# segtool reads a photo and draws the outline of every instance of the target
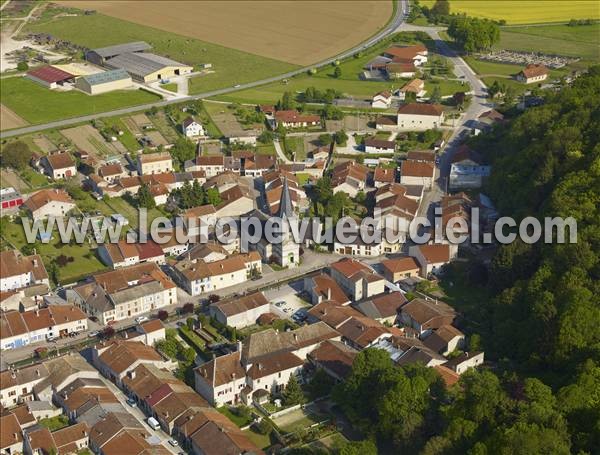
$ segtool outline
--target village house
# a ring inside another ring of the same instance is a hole
[[[418,99],[424,96],[426,92],[425,91],[425,84],[423,80],[417,78],[410,81],[398,90],[397,95],[399,99],[403,101],[406,100],[408,94],[414,94],[415,98]]]
[[[48,286],[49,282],[48,274],[42,261],[41,256],[37,254],[26,256],[17,250],[5,250],[0,252],[0,291],[3,292],[21,289],[30,286],[42,284]]]
[[[339,305],[345,305],[350,303],[350,301],[342,289],[332,277],[323,273],[322,273],[304,278],[304,290],[309,293],[312,305],[316,305],[324,301],[332,301]]]
[[[0,452],[3,454],[19,454],[24,453],[23,446],[23,438],[21,426],[15,414],[11,412],[0,416]]]
[[[446,367],[457,373],[458,375],[462,375],[466,371],[471,368],[473,368],[483,364],[484,360],[484,352],[464,352],[459,355],[447,361],[444,365]]]
[[[436,160],[436,153],[432,151],[426,150],[414,150],[408,152],[406,157],[407,161],[420,162],[428,163],[434,165]]]
[[[399,310],[407,301],[406,297],[399,291],[389,293],[377,296],[354,303],[353,306],[365,316],[365,317],[370,318],[382,324],[394,325],[399,314]]]
[[[260,256],[255,250],[247,254],[240,254],[212,262],[206,262],[202,260],[185,258],[176,263],[171,269],[175,281],[192,296],[221,289],[247,281],[251,278],[252,273],[262,273],[262,264]]]
[[[168,173],[173,171],[173,167],[171,155],[167,152],[155,152],[157,153],[139,154],[137,158],[137,170],[139,175],[153,174]]]
[[[375,108],[379,108],[386,109],[390,107],[392,100],[392,94],[388,91],[384,91],[378,93],[373,96],[371,103],[371,107]]]
[[[25,202],[24,206],[27,210],[34,221],[46,219],[50,216],[57,217],[63,217],[77,206],[66,191],[61,189],[43,189],[31,195]]]
[[[400,59],[395,59],[385,65],[384,70],[388,80],[405,79],[414,77],[417,73],[417,68],[413,62]]]
[[[471,223],[471,208],[473,204],[472,200],[463,192],[444,196],[440,202],[441,218],[443,233],[446,238],[451,235],[457,238],[468,234]]]
[[[340,325],[337,329],[342,335],[342,340],[352,347],[358,350],[362,350],[370,347],[384,340],[391,339],[392,335],[384,325],[371,318],[360,315],[361,316],[354,316],[344,323]]]
[[[421,161],[403,160],[401,166],[401,170],[400,183],[403,185],[418,185],[426,188],[430,188],[432,187],[435,175],[435,165],[431,163]]]
[[[416,298],[400,308],[400,319],[402,324],[415,330],[421,338],[426,338],[433,331],[445,325],[452,325],[457,316],[456,311],[446,303],[438,300]]]
[[[274,115],[275,121],[275,127],[281,124],[284,128],[299,128],[315,126],[320,126],[321,122],[321,119],[319,115],[309,114],[302,114],[295,110],[283,110],[279,111],[276,111]]]
[[[44,168],[46,174],[51,178],[55,180],[62,179],[66,179],[76,175],[77,171],[75,162],[69,153],[65,152],[58,153],[55,153],[43,156],[40,161],[41,166]]]
[[[354,259],[345,258],[330,265],[330,273],[333,279],[338,282],[347,295],[349,295],[353,301],[359,300],[383,293],[385,289],[385,280],[366,265]]]
[[[184,135],[189,138],[194,138],[200,136],[204,136],[205,134],[204,129],[201,123],[197,122],[193,117],[190,116],[183,120],[182,125],[182,131]]]
[[[74,303],[90,315],[98,318],[99,322],[104,325],[112,321],[118,321],[133,317],[177,303],[177,294],[175,285],[154,262],[147,262],[131,266],[120,268],[116,270],[94,274],[86,281],[66,291],[67,300]]]
[[[0,336],[1,350],[18,348],[33,343],[51,340],[55,338],[68,336],[73,333],[77,334],[87,329],[87,315],[78,308],[71,305],[64,305],[54,304],[47,307],[24,312],[12,311],[0,313],[0,322],[2,329]]]
[[[451,190],[479,188],[482,186],[484,179],[490,175],[491,171],[491,166],[483,164],[483,159],[479,154],[466,145],[463,144],[456,152],[452,158],[449,181],[449,186]]]
[[[128,372],[134,369],[141,363],[154,365],[158,368],[163,368],[169,370],[176,368],[176,362],[164,358],[152,347],[138,341],[122,340],[118,340],[95,346],[92,350],[92,357],[93,363],[102,374],[120,387],[122,380]]]
[[[336,330],[342,325],[354,317],[360,317],[363,315],[352,306],[347,304],[341,305],[333,300],[323,300],[308,310],[307,317],[307,322],[312,324],[320,321],[325,323]]]
[[[204,171],[207,178],[210,178],[225,172],[224,161],[224,156],[220,155],[199,155],[193,160],[189,160],[184,163],[184,169],[187,171]]]
[[[373,180],[375,187],[379,188],[385,185],[390,184],[395,182],[395,169],[391,168],[386,168],[379,166],[377,166],[374,171]]]
[[[549,72],[547,67],[543,65],[539,64],[530,64],[516,75],[516,80],[523,83],[528,84],[539,82],[546,80],[548,76]]]
[[[116,183],[117,180],[128,175],[127,173],[119,163],[114,163],[110,164],[106,164],[102,166],[98,169],[98,175],[106,182],[111,184]]]
[[[24,445],[26,453],[34,455],[41,455],[53,453],[78,453],[88,447],[89,443],[89,435],[90,429],[86,423],[79,423],[50,432],[48,428],[42,427],[24,433]]]
[[[369,137],[364,140],[364,149],[365,153],[373,154],[384,153],[394,153],[396,145],[395,141],[391,141],[380,139],[373,137]]]
[[[346,231],[347,238],[345,240],[335,239],[333,247],[334,251],[339,254],[344,255],[362,257],[376,257],[385,254],[397,253],[400,250],[402,237],[397,234],[394,230],[382,225],[382,230],[381,239],[376,239],[373,241],[365,241],[365,236],[373,237],[374,233],[373,229],[364,228],[361,235],[361,229],[359,226],[356,230],[350,231]]]
[[[383,269],[385,278],[392,283],[396,283],[406,278],[414,278],[419,276],[420,272],[420,267],[413,257],[404,257],[402,258],[387,259],[381,262]]]
[[[243,345],[239,342],[237,351],[211,360],[195,369],[195,388],[198,393],[214,406],[218,407],[227,404],[234,404],[242,402],[248,405],[272,393],[277,394],[282,391],[292,375],[299,375],[308,354],[318,347],[323,341],[340,339],[340,334],[323,322],[303,326],[290,332],[280,332],[270,329],[250,334]]]
[[[348,161],[338,165],[333,169],[332,174],[331,183],[334,193],[341,191],[346,193],[353,198],[361,191],[365,191],[370,168],[352,161]]]
[[[458,349],[463,349],[465,345],[465,337],[463,333],[452,325],[443,325],[428,335],[424,342],[425,346],[442,355],[446,356]]]
[[[28,402],[34,399],[33,392],[33,387],[50,374],[43,363],[21,368],[17,370],[13,369],[6,369],[0,372],[0,403],[3,408],[10,408],[24,402]]]
[[[432,129],[440,128],[444,121],[444,112],[442,106],[438,104],[410,103],[401,106],[397,112],[397,125],[399,129],[403,130],[422,131]]]
[[[393,46],[385,50],[382,55],[385,57],[393,59],[393,61],[412,61],[415,66],[420,66],[427,62],[428,58],[428,50],[423,44],[417,44],[419,45],[403,46]]]
[[[125,240],[120,240],[116,243],[104,243],[99,245],[98,250],[98,255],[103,263],[115,269],[129,266],[145,262],[153,262],[159,264],[165,264],[165,254],[161,246],[151,240],[143,243],[129,243]]]
[[[318,369],[322,369],[331,377],[338,381],[342,381],[351,373],[353,361],[359,351],[342,342],[329,340],[324,342],[317,348],[308,354],[308,358],[313,365]]]
[[[238,217],[247,214],[253,210],[255,205],[255,201],[252,192],[246,187],[241,185],[237,185],[225,191],[220,192],[221,202],[218,206],[215,207],[217,219],[225,217]]]
[[[431,244],[429,245],[414,245],[409,247],[409,256],[414,257],[420,268],[420,273],[423,278],[427,278],[431,274],[436,274],[440,272],[442,267],[455,258],[458,252],[458,245],[454,244]]]
[[[271,312],[271,305],[262,292],[255,292],[244,296],[232,298],[209,305],[209,312],[212,317],[222,324],[239,329],[256,324],[257,319],[263,314]]]

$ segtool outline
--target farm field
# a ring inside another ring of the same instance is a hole
[[[0,130],[4,130],[26,126],[28,123],[11,110],[4,105],[0,103]]]
[[[555,22],[566,22],[572,19],[600,19],[600,9],[595,1],[583,0],[451,0],[451,13],[465,13],[472,16],[496,20],[505,20],[509,24],[525,24]],[[421,5],[432,7],[436,0],[421,0]]]
[[[173,33],[169,33],[153,28],[100,14],[86,16],[82,15],[62,17],[30,23],[26,26],[26,32],[46,32],[65,40],[90,48],[103,47],[133,41],[145,41],[153,47],[153,52],[181,62],[196,66],[202,63],[211,63],[214,72],[194,79],[199,81],[196,85],[197,92],[192,92],[190,87],[190,94],[226,87],[257,80],[296,69],[296,65],[248,53]],[[189,2],[192,7],[198,2]],[[122,1],[114,4],[121,6]],[[93,9],[97,9],[94,1]],[[164,16],[165,9],[161,11]]]
[[[140,90],[129,90],[117,91],[94,96],[89,96],[78,91],[58,92],[50,90],[30,80],[20,77],[4,78],[0,82],[0,90],[2,94],[2,103],[25,120],[33,124],[41,123],[98,113],[121,108],[149,103],[159,100],[159,96]]]
[[[234,110],[230,108],[226,104],[207,101],[202,104],[205,110],[220,132],[225,136],[233,136],[240,133],[244,128],[238,121],[234,114]]]
[[[524,51],[532,51],[576,57],[593,60],[600,60],[600,24],[577,26],[555,25],[512,27],[502,28],[497,48]]]
[[[121,144],[117,142],[112,143],[106,142],[100,133],[92,126],[89,124],[61,130],[61,134],[71,141],[78,148],[96,156],[98,158],[106,157],[111,155],[123,153],[127,150]]]
[[[99,13],[166,31],[277,60],[300,65],[307,65],[337,54],[370,37],[386,24],[392,14],[393,6],[391,1],[377,1],[373,0],[357,2],[348,0],[332,2],[321,1],[301,2],[279,2],[273,1],[251,2],[236,1],[224,2],[154,1],[145,3],[142,9],[136,1],[63,0],[58,2],[66,6],[97,10]]]

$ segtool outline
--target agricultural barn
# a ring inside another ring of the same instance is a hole
[[[146,83],[168,78],[182,74],[188,74],[192,72],[193,68],[167,58],[151,53],[129,53],[122,54],[108,60],[105,64],[106,67],[116,69],[121,68],[128,72],[134,80]]]
[[[106,61],[119,55],[127,53],[133,53],[146,51],[151,49],[151,47],[148,43],[141,41],[100,48],[88,51],[85,55],[85,59],[97,65],[104,65]]]
[[[60,69],[50,66],[46,66],[38,68],[32,70],[27,73],[26,77],[38,83],[51,89],[57,88],[57,86],[72,82],[76,76]]]
[[[99,73],[93,74],[80,77],[76,82],[75,86],[82,91],[91,95],[94,95],[127,88],[132,87],[132,79],[126,71],[122,69],[117,69]]]

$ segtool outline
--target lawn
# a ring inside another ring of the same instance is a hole
[[[520,65],[490,62],[477,59],[471,56],[463,58],[466,62],[477,74],[484,75],[491,75],[510,76],[517,73],[524,68]]]
[[[69,421],[67,416],[63,415],[59,415],[54,417],[50,418],[41,419],[38,423],[42,426],[48,428],[51,432],[65,427],[69,425]]]
[[[230,420],[240,428],[250,424],[252,421],[252,417],[250,416],[247,418],[239,416],[232,411],[229,406],[226,405],[221,407],[217,408],[217,411],[229,418]]]
[[[451,0],[450,5],[451,13],[465,13],[472,16],[497,20],[505,20],[510,24],[524,24],[554,22],[565,22],[571,19],[600,19],[600,10],[596,1],[582,0]],[[432,7],[436,0],[421,0],[421,5]]]
[[[109,198],[105,203],[112,211],[112,213],[118,213],[127,218],[131,227],[135,229],[139,228],[138,209],[126,200],[120,197],[116,197],[114,198]],[[155,208],[148,210],[148,229],[151,222],[156,218],[164,215],[159,209]]]
[[[153,52],[190,65],[196,66],[202,63],[212,63],[212,73],[190,79],[190,95],[248,82],[287,72],[298,66],[276,60],[251,54],[222,46],[118,19],[100,14],[56,18],[48,21],[27,24],[26,30],[33,32],[46,32],[58,37],[89,48],[103,47],[133,41],[145,41],[153,47]]]
[[[120,118],[113,117],[100,120],[108,127],[114,127],[119,130],[124,132],[122,135],[118,136],[118,140],[126,147],[129,152],[136,152],[142,148],[135,137],[131,132],[126,126]]]
[[[276,153],[275,148],[273,142],[266,144],[257,143],[257,152],[258,154],[267,155],[273,155]]]
[[[269,435],[263,435],[258,433],[251,429],[241,432],[258,447],[262,449],[265,449],[271,446],[271,440]]]
[[[155,102],[161,97],[142,90],[123,90],[92,96],[87,95],[78,91],[60,92],[50,90],[30,80],[19,77],[5,78],[0,81],[0,91],[2,95],[2,103],[29,122],[34,124],[48,122],[113,110],[125,107],[145,104]]]
[[[291,158],[294,153],[294,161],[303,161],[306,157],[306,153],[304,139],[302,136],[286,136],[283,142],[284,149],[287,156]]]
[[[576,26],[558,25],[511,27],[501,29],[500,41],[496,46],[497,48],[524,51],[532,51],[576,57],[593,60],[600,60],[600,24]]]
[[[292,415],[298,414],[299,418],[291,421],[287,419],[285,424],[281,425],[276,421],[277,425],[280,426],[281,430],[287,433],[293,433],[297,431],[308,427],[325,419],[317,414],[308,413],[303,410],[298,410],[286,415],[281,417],[288,417]]]
[[[168,84],[164,84],[160,85],[160,88],[176,93],[178,89],[178,84],[174,83],[166,83]]]
[[[74,282],[83,277],[105,269],[106,267],[97,257],[93,249],[95,247],[88,244],[62,244],[57,231],[49,243],[42,243],[38,241],[35,246],[43,261],[46,267],[51,263],[55,261],[58,256],[62,255],[73,258],[72,262],[58,268],[58,278],[61,284]],[[19,249],[27,244],[26,238],[23,230],[23,226],[19,223],[8,223],[2,222],[2,236],[13,245]]]

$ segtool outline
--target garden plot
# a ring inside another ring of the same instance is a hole
[[[117,141],[108,143],[97,130],[89,124],[77,127],[61,130],[61,133],[72,142],[76,147],[93,155],[97,158],[100,159],[117,154],[123,154],[127,152],[126,148],[122,144]]]
[[[41,135],[41,136],[33,138],[34,143],[40,150],[46,154],[48,154],[57,150],[57,148],[55,144],[46,136],[45,135]]]

